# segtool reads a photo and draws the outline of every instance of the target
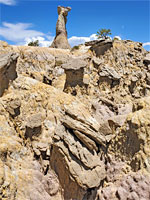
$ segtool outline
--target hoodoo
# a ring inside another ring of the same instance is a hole
[[[56,48],[66,49],[70,49],[71,48],[68,42],[67,35],[66,25],[67,21],[67,17],[68,13],[71,9],[71,7],[68,7],[58,6],[58,10],[57,8],[58,14],[58,18],[56,26],[56,35],[52,44],[51,47]]]

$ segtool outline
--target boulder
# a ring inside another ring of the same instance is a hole
[[[149,65],[150,63],[150,53],[149,53],[145,56],[144,61],[145,63]]]
[[[106,39],[102,39],[100,40],[96,40],[88,42],[85,43],[86,46],[91,46],[90,50],[91,50],[95,52],[96,56],[104,55],[105,51],[106,51],[112,47],[112,41],[107,39],[105,40]]]
[[[35,135],[37,137],[41,132],[41,125],[42,117],[40,113],[36,113],[38,114],[31,115],[31,116],[27,118],[26,127],[25,138],[30,138],[32,140]]]
[[[0,96],[2,96],[5,89],[7,89],[9,85],[9,82],[13,80],[17,77],[16,66],[18,55],[18,54],[10,52],[9,53],[1,54],[0,57]]]
[[[84,85],[83,81],[84,73],[84,69],[87,65],[87,63],[84,58],[76,57],[70,57],[70,58],[67,62],[62,65],[62,67],[65,71],[66,75],[66,81],[65,86],[64,90],[65,89],[69,86],[73,87],[78,86],[76,85],[82,86]]]

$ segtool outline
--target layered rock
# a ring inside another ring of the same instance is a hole
[[[69,7],[58,6],[57,10],[58,12],[58,18],[56,26],[56,37],[54,39],[53,44],[52,42],[51,47],[56,48],[67,49],[71,49],[71,48],[68,42],[67,35],[66,25],[67,21],[67,18],[68,12],[72,9]]]
[[[65,116],[61,119],[63,126],[58,126],[55,133],[54,138],[54,142],[52,148],[51,157],[50,159],[52,167],[58,175],[60,179],[61,184],[64,189],[64,199],[83,199],[86,195],[87,191],[98,187],[100,182],[105,179],[106,175],[105,167],[104,163],[100,159],[98,152],[100,146],[103,142],[104,138],[98,131],[99,126],[96,120],[90,116],[86,109],[81,105],[82,113],[79,109],[75,104],[71,103],[69,106],[65,106]],[[67,173],[65,172],[67,168]]]
[[[83,199],[89,200],[108,199],[120,200],[129,199],[135,200],[140,199],[149,200],[150,167],[149,160],[150,155],[149,150],[149,145],[150,138],[149,129],[150,121],[149,117],[150,103],[150,89],[149,85],[150,81],[149,53],[143,49],[141,43],[137,43],[130,41],[122,41],[114,40],[108,49],[96,56],[96,49],[91,49],[92,45],[96,45],[95,48],[99,48],[101,42],[105,45],[109,41],[96,41],[85,45],[91,45],[89,46],[80,45],[78,49],[72,51],[52,48],[30,47],[20,47],[10,46],[5,43],[0,43],[0,55],[4,55],[11,54],[10,64],[17,61],[15,71],[15,79],[7,85],[6,91],[0,98],[0,199],[60,200]],[[19,59],[13,61],[11,52],[13,51],[14,55],[19,54]]]

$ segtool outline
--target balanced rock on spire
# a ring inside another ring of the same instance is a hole
[[[68,7],[58,6],[58,10],[57,8],[58,14],[58,18],[56,26],[56,35],[52,44],[51,47],[56,48],[69,49],[71,48],[68,42],[67,37],[67,32],[66,28],[67,18],[68,13],[71,9],[71,7]]]

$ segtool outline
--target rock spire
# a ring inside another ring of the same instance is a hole
[[[68,42],[67,37],[67,32],[66,28],[67,18],[68,13],[71,9],[71,7],[68,7],[58,6],[57,10],[58,12],[58,18],[56,26],[56,35],[52,44],[51,47],[56,48],[69,49],[71,48]]]

